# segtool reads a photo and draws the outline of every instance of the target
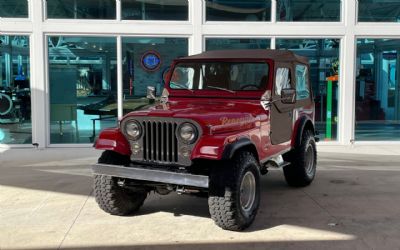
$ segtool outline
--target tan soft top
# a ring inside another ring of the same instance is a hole
[[[179,60],[195,60],[218,59],[270,59],[275,61],[288,62],[296,61],[301,63],[308,64],[308,59],[305,57],[297,55],[292,52],[288,50],[281,50],[259,49],[250,49],[246,50],[223,50],[207,51],[199,54],[186,57],[179,58]]]

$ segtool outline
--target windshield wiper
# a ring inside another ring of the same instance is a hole
[[[224,88],[213,86],[209,86],[211,85],[207,86],[207,88],[215,89],[220,90],[226,91],[232,93],[236,93],[236,91],[231,90]]]
[[[185,85],[173,82],[172,83],[172,84],[177,86],[181,88],[181,89],[185,89],[191,91],[193,94],[194,91],[186,86]]]

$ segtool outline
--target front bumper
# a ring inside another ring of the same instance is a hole
[[[201,175],[195,175],[187,173],[182,173],[163,170],[154,169],[150,169],[145,167],[138,166],[130,167],[115,165],[103,164],[96,164],[92,166],[93,173],[97,175],[105,175],[136,180],[140,180],[156,182],[186,186],[190,186],[204,188],[208,188],[209,184],[209,177]]]

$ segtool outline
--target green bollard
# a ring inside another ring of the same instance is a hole
[[[333,84],[332,80],[328,80],[327,83],[327,100],[326,119],[326,134],[325,139],[330,140],[332,139],[332,100]]]

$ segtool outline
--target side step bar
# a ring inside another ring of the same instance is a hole
[[[278,155],[280,156],[273,157],[266,162],[266,166],[269,167],[278,168],[282,168],[290,164],[290,162],[288,162],[284,161],[282,155]]]
[[[105,175],[123,178],[156,182],[186,186],[191,186],[195,187],[208,188],[209,184],[209,177],[200,175],[194,175],[186,173],[181,173],[161,170],[155,169],[150,169],[142,167],[130,167],[114,165],[104,164],[96,164],[92,166],[93,173],[97,175]]]

